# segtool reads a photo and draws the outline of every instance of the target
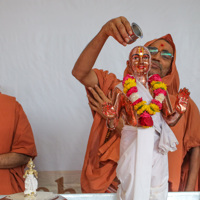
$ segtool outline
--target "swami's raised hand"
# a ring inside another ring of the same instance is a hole
[[[102,28],[102,29],[107,36],[111,36],[121,44],[125,46],[129,43],[130,45],[130,37],[133,33],[131,26],[129,22],[125,17],[122,16],[112,19],[105,24]]]

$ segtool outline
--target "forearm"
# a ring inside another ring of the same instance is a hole
[[[121,117],[120,117],[117,125],[116,130],[117,135],[121,137],[121,133],[124,126],[124,119]]]
[[[191,151],[190,161],[189,170],[188,178],[186,186],[185,191],[194,191],[196,183],[196,182],[198,175],[200,164],[200,147],[195,147],[191,149],[192,153]]]
[[[86,47],[81,54],[76,62],[72,71],[73,76],[85,85],[87,85],[87,80],[85,83],[85,78],[90,75],[92,68],[102,48],[108,37],[103,28],[101,30]]]
[[[0,169],[5,169],[14,168],[22,165],[27,164],[28,160],[29,162],[30,157],[26,155],[17,153],[10,152],[12,153],[1,154],[0,157]]]
[[[163,116],[163,117],[168,125],[172,127],[176,125],[182,116],[182,114],[181,114],[176,111],[175,110],[174,114],[166,117],[167,116]]]
[[[77,79],[83,84],[88,87],[90,86],[93,87],[97,84],[98,84],[98,80],[96,75],[92,68],[101,50],[109,36],[111,36],[117,41],[124,46],[126,46],[128,42],[129,43],[130,43],[130,39],[129,35],[132,35],[133,33],[132,29],[129,22],[128,21],[125,17],[117,17],[119,18],[112,19],[105,24],[100,31],[94,38],[87,46],[83,51],[79,57],[72,71],[73,76]]]

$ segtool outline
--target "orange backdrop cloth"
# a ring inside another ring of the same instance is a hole
[[[11,97],[6,95],[0,94],[0,124],[1,122],[0,131],[0,155],[12,152],[24,154],[30,156],[34,158],[37,154],[33,135],[31,127],[27,118],[21,106],[14,97]],[[19,166],[19,167],[8,169],[0,169],[0,194],[5,195],[11,194],[24,191],[24,178],[23,180],[24,168],[26,166]]]
[[[119,150],[120,138],[114,134],[106,143],[105,140],[108,130],[106,126],[106,120],[101,117],[98,113],[93,112],[94,119],[90,134],[85,157],[81,178],[81,183],[82,191],[88,193],[104,193],[110,185],[115,183],[114,179],[116,175],[116,168],[119,157]],[[181,170],[184,158],[188,151],[193,147],[200,146],[200,116],[198,108],[193,101],[189,98],[189,105],[187,111],[176,126],[172,128],[172,129],[180,144],[177,147],[177,151],[169,154],[169,181],[170,191],[175,191],[184,190],[187,179],[188,169],[188,159]],[[176,50],[171,35],[169,34],[162,37],[162,38],[168,41],[172,46],[174,50],[174,55],[171,72],[162,79],[167,85],[172,105],[175,103],[175,96],[178,92],[179,88],[179,76],[175,65],[176,55]],[[98,78],[100,87],[106,95],[120,82],[114,74],[105,71],[94,69]],[[147,46],[159,39],[155,39],[144,45]],[[127,67],[124,72],[125,76],[128,72]]]

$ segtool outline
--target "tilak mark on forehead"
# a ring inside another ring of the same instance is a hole
[[[162,48],[164,45],[165,44],[161,44]]]
[[[143,56],[144,52],[143,46],[142,48],[138,47],[139,55],[142,56]]]

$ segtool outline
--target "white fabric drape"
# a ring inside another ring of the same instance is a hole
[[[168,191],[168,160],[167,151],[176,151],[176,145],[178,142],[175,136],[162,117],[160,113],[156,113],[153,117],[154,126],[149,128],[136,127],[125,125],[123,129],[121,134],[120,151],[120,158],[118,162],[117,171],[117,176],[121,183],[119,186],[117,193],[118,193],[118,199],[123,200],[139,200],[137,199],[148,200],[150,199],[155,200],[166,200]],[[143,98],[149,104],[152,99],[152,97],[147,89],[141,84],[137,81],[137,85],[139,96]],[[122,82],[117,87],[123,92]]]

